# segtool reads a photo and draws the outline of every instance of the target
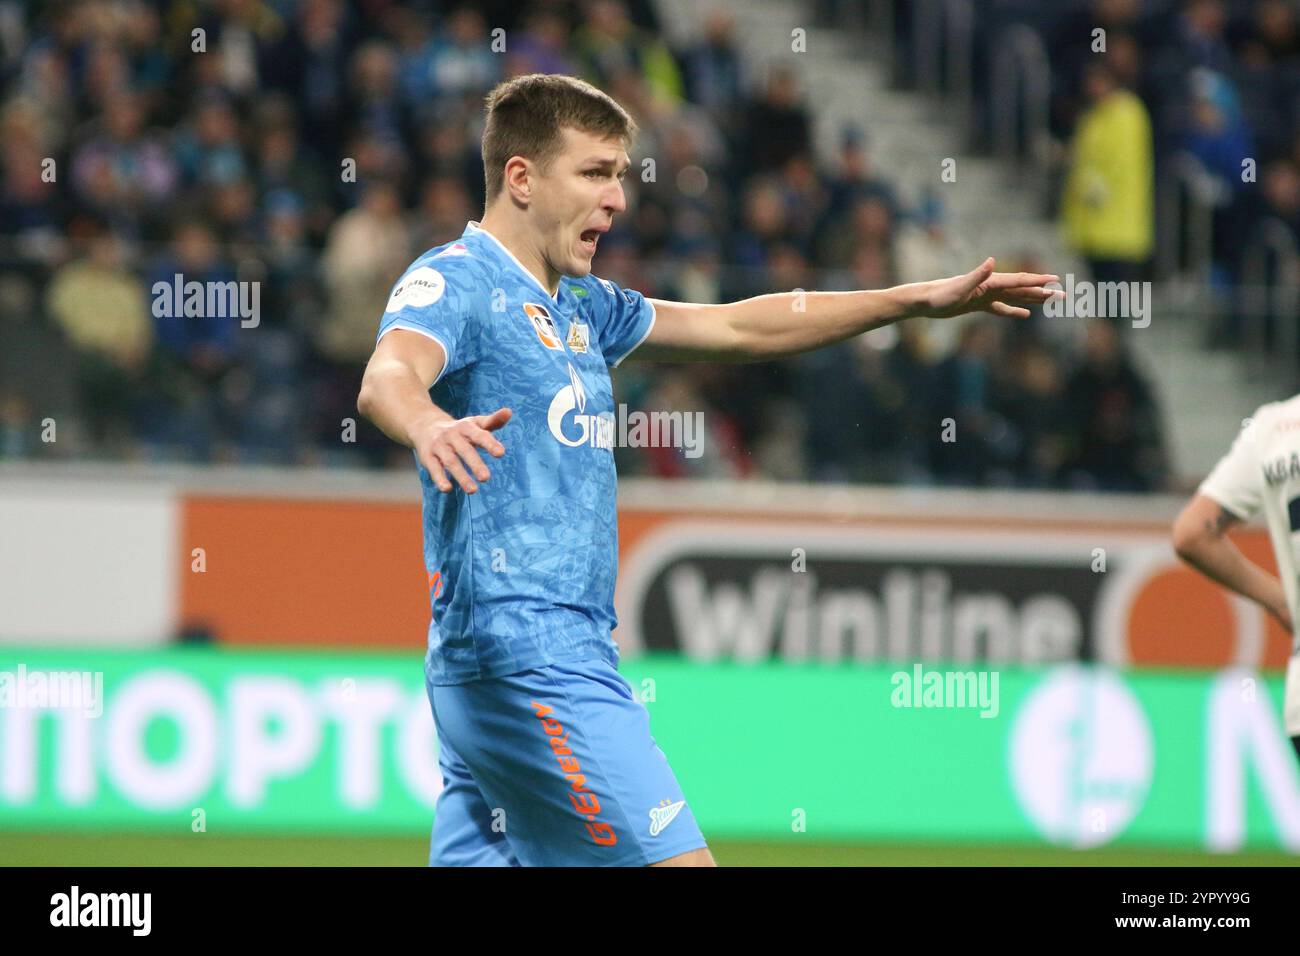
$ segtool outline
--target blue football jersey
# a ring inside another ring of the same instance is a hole
[[[457,419],[510,407],[513,418],[494,434],[506,449],[500,460],[478,450],[492,476],[471,496],[454,484],[451,493],[440,493],[424,466],[416,460],[423,491],[424,550],[432,608],[425,668],[432,684],[458,684],[559,662],[598,658],[617,664],[613,600],[617,565],[616,476],[613,458],[615,411],[609,373],[648,336],[654,321],[654,308],[641,294],[595,277],[562,278],[554,298],[491,233],[471,221],[461,238],[422,254],[394,286],[378,334],[404,328],[437,340],[446,354],[446,364],[431,393],[434,402]]]

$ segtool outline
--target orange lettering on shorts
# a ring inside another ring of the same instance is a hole
[[[595,816],[600,813],[600,803],[594,792],[586,786],[586,776],[582,773],[580,764],[567,745],[568,736],[560,722],[552,717],[553,708],[536,701],[530,701],[532,706],[566,779],[570,781],[572,792],[568,796],[576,812],[584,818],[587,831],[597,845],[612,846],[617,843],[617,835],[608,823],[595,821]]]

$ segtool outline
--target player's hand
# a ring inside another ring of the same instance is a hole
[[[946,318],[974,312],[987,312],[1008,317],[1027,318],[1031,314],[1027,306],[1040,304],[1054,297],[1062,297],[1064,292],[1043,288],[1047,283],[1059,283],[1058,276],[1045,274],[994,272],[995,261],[991,256],[975,269],[964,275],[919,284],[921,300],[917,314],[937,318]]]
[[[420,428],[415,440],[415,448],[420,461],[428,471],[438,490],[445,493],[453,491],[452,479],[468,494],[474,494],[478,489],[477,482],[489,481],[490,473],[474,446],[481,448],[497,459],[505,455],[505,448],[492,433],[506,424],[512,416],[511,409],[503,407],[490,414],[429,422]]]

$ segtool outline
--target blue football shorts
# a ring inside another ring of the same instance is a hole
[[[555,664],[500,677],[454,685],[426,685],[437,730],[444,787],[436,803],[429,862],[431,866],[646,866],[707,845],[665,756],[650,733],[648,712],[613,665],[596,659]]]

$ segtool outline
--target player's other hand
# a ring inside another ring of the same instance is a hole
[[[1063,296],[1062,292],[1043,288],[1049,283],[1059,283],[1059,276],[1044,274],[994,272],[995,260],[991,257],[967,274],[918,284],[920,299],[917,314],[937,318],[946,318],[974,312],[986,312],[1014,318],[1027,318],[1031,314],[1027,306],[1042,304],[1049,299]]]
[[[505,455],[505,448],[492,433],[506,424],[511,418],[511,409],[503,407],[490,414],[454,419],[430,420],[420,425],[414,439],[414,446],[420,461],[428,471],[439,492],[453,491],[452,479],[469,495],[478,491],[478,482],[488,482],[490,473],[476,449],[481,448],[497,459]]]

